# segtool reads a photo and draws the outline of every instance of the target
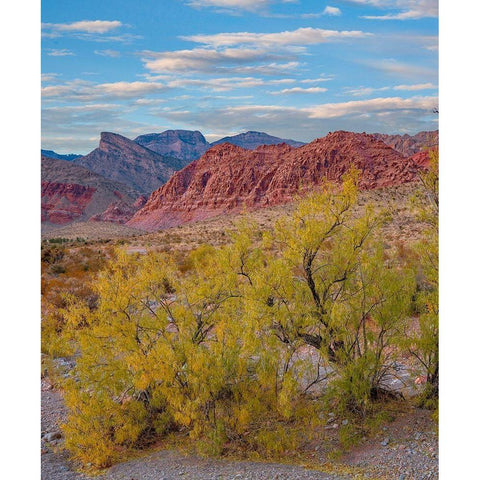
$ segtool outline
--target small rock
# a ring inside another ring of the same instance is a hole
[[[334,425],[329,425],[325,426],[325,430],[329,430],[336,429],[340,426],[336,423],[332,424]]]
[[[61,432],[57,431],[55,432],[51,432],[46,434],[43,438],[45,441],[49,442],[53,442],[53,441],[61,438],[62,436]]]

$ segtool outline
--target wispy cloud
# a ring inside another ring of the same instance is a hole
[[[190,49],[158,52],[148,51],[140,52],[146,69],[153,73],[173,72],[182,73],[201,72],[206,73],[227,71],[231,74],[248,74],[277,75],[294,70],[299,67],[299,56],[306,53],[307,46],[311,45],[370,37],[371,33],[360,31],[348,31],[328,30],[308,27],[294,30],[274,33],[255,33],[249,32],[221,33],[210,35],[201,35],[181,36],[183,40],[201,44],[201,46]]]
[[[103,34],[117,29],[122,26],[122,22],[115,20],[116,21],[94,20],[84,20],[71,23],[42,23],[42,29],[48,34],[57,34],[59,35],[65,32],[86,33],[96,33]]]
[[[394,12],[382,15],[365,15],[363,18],[375,20],[413,20],[423,18],[434,18],[438,17],[438,0],[348,0],[351,2],[384,9],[397,10]]]
[[[361,87],[352,89],[348,89],[344,92],[355,97],[362,96],[367,96],[377,92],[386,91],[412,91],[431,90],[436,89],[439,87],[431,83],[423,83],[419,84],[399,85],[392,86],[376,87],[378,88],[370,87]]]
[[[113,83],[93,84],[89,82],[80,80],[63,83],[65,84],[47,86],[42,88],[42,97],[45,99],[51,99],[88,102],[107,98],[112,99],[124,99],[135,98],[144,95],[159,93],[171,88],[163,84],[152,82],[126,82],[122,81]]]
[[[298,0],[186,0],[187,4],[195,8],[201,8],[214,7],[219,11],[225,13],[234,13],[242,10],[252,12],[264,10],[270,5],[276,3],[296,3]]]
[[[270,92],[269,93],[273,95],[294,94],[311,94],[322,93],[327,91],[327,88],[319,87],[302,88],[300,87],[294,87],[292,88],[284,89],[280,91],[276,91]]]
[[[439,87],[431,83],[422,83],[424,84],[403,85],[398,85],[393,87],[393,90],[418,91],[419,90],[435,89]]]
[[[65,49],[47,49],[46,51],[48,56],[75,56],[75,52],[74,54],[71,50]]]
[[[395,59],[379,59],[375,60],[360,61],[357,63],[363,64],[369,67],[389,75],[399,76],[409,78],[428,77],[436,77],[437,73],[436,69],[426,66],[401,62]]]
[[[42,37],[47,38],[54,38],[67,36],[78,39],[99,42],[115,42],[130,43],[143,37],[142,36],[129,33],[120,33],[119,29],[130,26],[116,20],[84,20],[70,23],[42,23]]]
[[[185,36],[179,37],[185,40],[210,46],[216,48],[221,47],[241,45],[252,45],[258,48],[267,48],[310,45],[329,42],[338,41],[345,39],[355,39],[368,37],[374,35],[368,32],[358,31],[347,31],[329,30],[309,27],[305,27],[290,31],[286,31],[275,33],[253,33],[249,32],[227,33],[221,33],[210,35],[197,35]]]
[[[94,53],[97,55],[114,58],[116,58],[120,57],[121,53],[118,51],[116,50],[107,49],[103,50],[94,50]]]
[[[57,73],[42,73],[41,75],[41,79],[42,83],[46,83],[50,82],[57,81],[59,74]]]
[[[183,72],[187,73],[196,72],[209,72],[221,70],[227,67],[244,66],[248,69],[253,68],[251,64],[260,63],[268,63],[273,61],[294,59],[293,54],[277,53],[263,49],[241,48],[234,48],[219,50],[203,48],[196,48],[191,50],[168,51],[162,52],[143,52],[143,56],[142,60],[147,70],[155,73],[174,72]],[[297,65],[291,64],[292,68]]]

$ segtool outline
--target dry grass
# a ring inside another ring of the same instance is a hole
[[[121,239],[144,234],[144,231],[109,222],[95,222],[81,222],[75,223],[62,227],[54,227],[50,225],[46,226],[42,225],[42,239],[61,238],[73,239],[80,238],[90,240]]]

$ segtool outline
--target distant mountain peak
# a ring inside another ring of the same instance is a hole
[[[299,147],[305,144],[295,140],[279,138],[268,134],[264,132],[252,131],[248,131],[235,135],[225,137],[212,143],[211,146],[212,146],[224,143],[230,143],[249,150],[253,150],[262,145],[277,145],[283,143],[285,143],[294,147]]]
[[[167,130],[160,133],[151,133],[138,136],[134,141],[138,144],[143,146],[157,153],[164,155],[172,156],[184,161],[184,166],[190,161],[198,159],[210,146],[201,132],[197,130],[193,131],[187,130]]]
[[[175,170],[180,170],[184,166],[178,159],[161,155],[119,134],[108,132],[101,132],[99,146],[87,155],[74,160],[75,163],[114,181],[122,182],[143,193],[150,193],[168,180]]]
[[[81,157],[83,155],[75,154],[59,154],[52,150],[46,150],[42,149],[41,151],[41,155],[45,157],[50,158],[68,161],[72,161],[77,158]]]

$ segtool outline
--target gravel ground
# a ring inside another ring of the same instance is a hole
[[[339,471],[345,472],[351,469],[363,475],[324,473],[293,465],[243,461],[232,461],[220,459],[207,459],[168,450],[158,451],[115,465],[100,475],[90,477],[77,472],[69,461],[66,453],[63,449],[63,438],[53,438],[60,435],[59,424],[65,417],[66,413],[60,392],[53,390],[47,382],[42,382],[42,413],[41,426],[42,434],[41,479],[46,480],[182,480],[190,479],[203,480],[275,480],[346,480],[353,479],[412,480],[433,480],[438,478],[438,438],[428,411],[417,409],[407,412],[399,413],[395,421],[384,427],[377,437],[365,440],[362,444],[337,460]],[[315,447],[319,461],[325,461],[322,445]]]
[[[410,412],[398,414],[394,422],[384,427],[382,432],[374,438],[370,439],[344,456],[340,461],[345,464],[357,467],[364,467],[370,472],[363,475],[368,478],[379,478],[406,480],[429,480],[438,479],[439,472],[438,465],[438,436],[431,418],[431,412],[419,409],[415,409]]]
[[[42,418],[41,423],[42,435],[41,480],[185,480],[189,479],[202,480],[275,480],[348,480],[354,477],[349,476],[328,474],[306,469],[300,466],[254,462],[235,462],[218,459],[206,459],[191,455],[186,456],[174,451],[158,451],[139,458],[115,465],[103,474],[92,477],[81,474],[75,471],[66,454],[63,450],[63,438],[48,440],[59,431],[59,424],[65,417],[66,411],[60,393],[51,389],[47,382],[42,382]]]

